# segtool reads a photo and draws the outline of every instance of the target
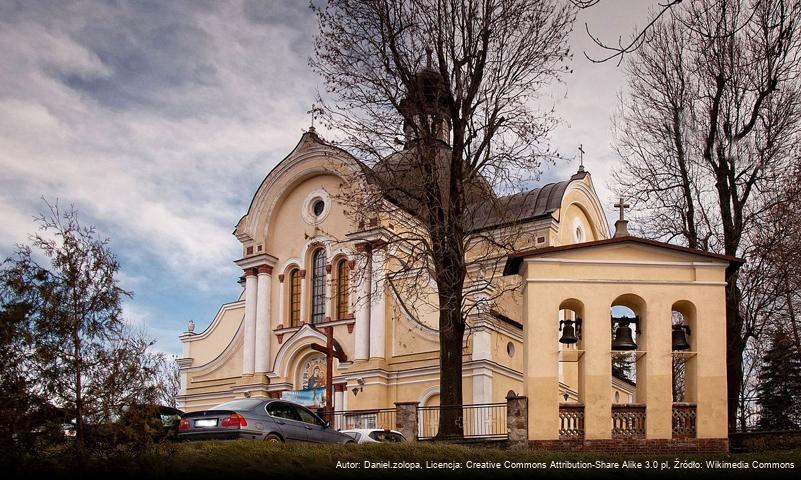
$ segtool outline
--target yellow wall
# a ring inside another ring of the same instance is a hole
[[[585,408],[586,439],[611,438],[610,423],[611,344],[610,307],[615,304],[631,304],[643,319],[642,335],[638,337],[638,349],[643,350],[637,368],[637,401],[647,404],[647,438],[671,438],[672,396],[671,312],[675,302],[682,301],[696,306],[698,318],[694,342],[697,349],[696,398],[698,405],[698,438],[725,438],[727,433],[726,420],[726,397],[724,272],[727,263],[664,249],[631,244],[617,244],[576,250],[551,253],[529,259],[523,269],[529,317],[523,330],[529,354],[525,374],[526,390],[529,396],[530,439],[558,439],[558,427],[554,420],[557,401],[553,395],[558,378],[556,364],[559,350],[556,341],[559,306],[567,299],[576,299],[583,305],[583,334],[578,348],[584,351],[579,363],[579,393]]]

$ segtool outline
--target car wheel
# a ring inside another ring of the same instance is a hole
[[[356,444],[356,442],[352,440],[348,441],[346,441],[345,444],[348,445]]]
[[[266,436],[264,440],[265,442],[274,443],[283,443],[283,439],[279,436],[271,433]]]

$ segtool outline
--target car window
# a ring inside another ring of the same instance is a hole
[[[405,440],[403,436],[397,433],[392,432],[380,431],[374,431],[369,434],[369,437],[379,442],[386,443],[400,443]]]
[[[251,410],[256,407],[263,402],[263,400],[249,399],[244,399],[242,400],[237,400],[228,402],[212,407],[212,410],[226,410],[243,411],[247,411]]]
[[[295,407],[299,415],[302,422],[319,426],[323,426],[324,422],[310,411],[304,407],[296,406]]]
[[[351,437],[357,442],[360,440],[361,434],[357,432],[347,431],[343,432],[341,432]]]
[[[277,418],[281,418],[298,421],[300,418],[297,413],[295,409],[290,405],[286,403],[278,402],[271,402],[266,406],[266,410],[268,414],[272,416]]]

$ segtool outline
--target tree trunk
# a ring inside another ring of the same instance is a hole
[[[728,400],[728,421],[730,430],[737,430],[737,414],[742,383],[742,359],[745,343],[742,336],[743,320],[739,312],[741,292],[737,286],[738,275],[736,271],[728,276],[726,290],[726,327],[727,349],[726,353]],[[740,426],[744,428],[745,424]]]
[[[461,298],[461,289],[457,292],[451,292],[441,291],[440,298],[445,304],[441,303],[439,320],[440,336],[440,406],[446,408],[440,408],[439,425],[437,437],[444,438],[461,438],[464,434],[462,380],[462,363],[464,328],[460,302],[454,302],[455,297]]]

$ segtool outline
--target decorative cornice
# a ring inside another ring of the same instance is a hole
[[[194,359],[192,358],[187,357],[185,358],[179,358],[176,360],[176,364],[181,368],[187,368],[191,367]]]
[[[264,253],[258,255],[246,257],[235,261],[234,263],[243,269],[260,267],[261,266],[267,266],[274,267],[278,259],[271,255]]]

